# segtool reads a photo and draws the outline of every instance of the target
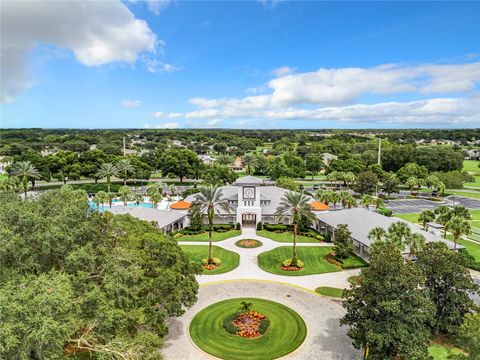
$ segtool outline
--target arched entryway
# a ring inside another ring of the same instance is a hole
[[[254,213],[246,213],[242,214],[242,225],[256,225],[256,214]]]

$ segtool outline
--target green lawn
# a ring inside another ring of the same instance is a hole
[[[293,232],[289,232],[289,231],[282,233],[277,233],[265,230],[257,230],[257,235],[267,238],[271,239],[278,242],[286,242],[290,243],[293,242]],[[320,241],[313,238],[302,236],[298,236],[297,234],[297,242],[300,243],[316,243]]]
[[[471,241],[461,239],[461,240],[458,241],[458,243],[464,246],[467,250],[469,254],[475,258],[476,262],[479,262],[480,264],[480,243],[476,243]]]
[[[480,199],[480,192],[475,192],[473,189],[471,192],[467,191],[462,191],[448,190],[445,194],[446,196],[455,194],[457,196],[461,196],[476,199]]]
[[[457,349],[453,348],[450,348],[444,345],[436,344],[432,344],[428,349],[429,355],[433,357],[434,360],[445,360],[449,359],[449,355],[453,355],[461,353],[461,351]]]
[[[215,303],[205,308],[195,315],[190,324],[189,332],[194,343],[204,351],[221,359],[236,360],[258,360],[275,359],[289,354],[301,345],[305,339],[307,330],[305,323],[301,317],[291,309],[279,303],[267,300],[255,298],[234,298]],[[222,325],[224,319],[237,311],[242,301],[253,304],[253,309],[267,316],[270,320],[270,324],[265,334],[257,338],[247,339],[227,332]]]
[[[474,176],[475,180],[474,182],[469,182],[464,184],[465,187],[469,187],[478,188],[480,191],[480,175],[476,175]]]
[[[419,216],[419,213],[406,213],[404,214],[398,214],[394,215],[394,216],[399,218],[413,223],[417,223],[418,222],[417,220]]]
[[[478,167],[480,163],[480,161],[472,160],[464,160],[463,164],[463,168],[462,170],[469,172],[476,173],[480,173],[480,168]]]
[[[229,230],[231,231],[223,232],[213,232],[212,235],[212,241],[217,242],[217,241],[221,241],[229,238],[237,236],[241,234],[241,230]],[[184,235],[175,239],[178,241],[208,241],[208,232],[207,232],[195,235]]]
[[[223,273],[228,272],[238,267],[239,263],[240,256],[236,253],[222,248],[217,246],[212,246],[212,257],[217,257],[222,261],[220,266],[213,270],[204,270],[202,274],[209,275],[219,274]],[[186,253],[192,263],[193,262],[201,265],[201,260],[207,258],[208,252],[208,245],[180,245],[181,249]]]
[[[292,248],[289,246],[281,246],[267,252],[264,252],[258,255],[259,267],[268,272],[281,275],[292,276],[297,276],[335,272],[342,270],[337,266],[326,261],[323,257],[332,251],[332,247],[297,247],[297,257],[306,264],[303,269],[296,271],[285,271],[281,269],[281,262],[292,257]]]
[[[347,258],[342,260],[342,268],[345,269],[350,269],[354,268],[367,267],[368,263],[359,257],[355,255],[352,255]]]
[[[340,298],[342,297],[343,289],[336,288],[330,287],[319,287],[315,289],[316,292],[322,295],[333,297]]]

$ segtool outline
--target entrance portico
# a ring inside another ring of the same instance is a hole
[[[256,214],[254,213],[246,213],[242,214],[242,225],[247,225],[249,224],[256,225]]]

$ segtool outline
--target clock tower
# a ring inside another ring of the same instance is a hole
[[[238,188],[238,193],[237,222],[243,225],[248,225],[250,224],[255,225],[261,221],[261,212],[260,201],[261,185],[263,184],[263,180],[252,176],[247,176],[237,179],[235,184]]]

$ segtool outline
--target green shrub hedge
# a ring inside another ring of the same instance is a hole
[[[392,210],[391,210],[387,208],[378,208],[377,211],[377,213],[381,214],[385,216],[391,217],[392,215]]]

